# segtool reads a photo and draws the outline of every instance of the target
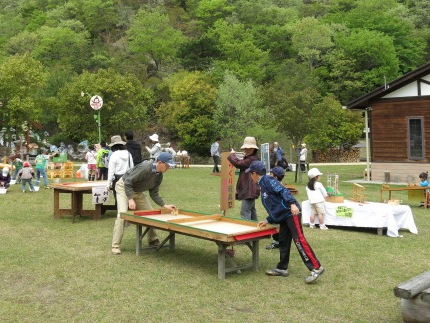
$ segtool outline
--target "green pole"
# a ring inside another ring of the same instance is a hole
[[[102,142],[101,141],[101,115],[100,110],[102,109],[99,109],[98,112],[98,135],[99,139],[98,143]]]

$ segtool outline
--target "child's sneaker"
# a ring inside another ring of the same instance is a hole
[[[315,225],[311,223],[309,226],[310,229],[314,229],[315,227]]]
[[[324,225],[320,225],[320,229],[323,230],[329,230],[327,229],[329,228]]]
[[[314,270],[310,271],[310,275],[305,279],[305,283],[309,284],[313,283],[318,279],[320,275],[324,273],[325,269],[321,266],[317,269],[312,269]]]
[[[26,190],[21,191],[24,193],[26,193]]]
[[[289,274],[287,269],[283,270],[281,269],[275,268],[266,271],[266,274],[272,276],[280,276],[287,277]]]

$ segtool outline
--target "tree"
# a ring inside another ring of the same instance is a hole
[[[39,41],[39,38],[37,34],[33,32],[24,31],[10,38],[4,47],[5,52],[9,55],[13,55],[18,54],[23,55],[23,54],[32,52],[35,47]]]
[[[16,128],[20,127],[23,123],[31,124],[39,119],[41,111],[41,107],[38,103],[40,91],[44,85],[45,77],[44,71],[41,63],[35,60],[28,55],[16,55],[8,58],[0,64],[0,100],[2,103],[2,116],[1,118],[2,122],[1,126],[11,126]]]
[[[218,20],[215,24],[213,29],[208,32],[209,36],[214,37],[218,44],[218,48],[223,58],[215,61],[215,74],[224,75],[224,71],[228,70],[243,80],[252,79],[259,83],[263,80],[266,74],[266,70],[265,66],[268,64],[269,58],[268,53],[256,46],[252,33],[241,24],[232,24],[225,21]]]
[[[316,18],[307,17],[296,23],[293,28],[292,41],[293,47],[298,53],[299,57],[308,63],[310,69],[314,68],[320,64],[322,54],[328,50],[334,45],[331,38],[332,32],[329,26],[320,23]]]
[[[423,64],[426,45],[425,34],[421,33],[416,30],[411,16],[406,7],[395,0],[378,1],[372,0],[357,1],[356,7],[346,12],[338,12],[331,14],[323,19],[327,22],[333,22],[345,24],[350,30],[367,30],[375,32],[392,39],[392,44],[390,47],[394,46],[399,71],[403,74]],[[354,51],[357,51],[357,47],[354,47]],[[383,46],[379,45],[382,50]],[[361,51],[355,52],[360,53]]]
[[[306,141],[315,149],[326,150],[332,148],[345,149],[347,150],[357,143],[363,132],[364,124],[360,114],[355,113],[349,110],[343,110],[340,103],[332,96],[325,96],[320,103],[316,104],[312,111],[311,121],[316,125],[313,132],[306,136]]]
[[[181,60],[181,64],[185,69],[192,70],[203,70],[207,69],[211,67],[215,59],[220,58],[220,52],[217,48],[217,42],[212,38],[210,38],[205,35],[197,39],[192,39],[185,43],[181,44],[181,45],[178,51],[178,56]]]
[[[146,124],[146,115],[147,107],[153,103],[153,92],[144,88],[137,78],[131,75],[122,75],[111,69],[106,70],[100,70],[96,73],[90,73],[86,72],[76,77],[60,89],[56,101],[51,100],[51,105],[49,108],[57,113],[57,121],[62,132],[67,134],[68,139],[75,142],[79,142],[86,139],[96,143],[98,139],[98,130],[94,118],[95,110],[92,110],[89,104],[90,96],[99,95],[103,98],[103,106],[101,109],[101,122],[102,138],[108,139],[113,135],[123,133],[126,128],[135,129],[143,129]],[[81,98],[81,92],[86,94]]]
[[[74,70],[78,72],[87,67],[91,51],[89,38],[89,34],[85,32],[76,32],[68,28],[60,27],[51,28],[45,26],[38,31],[39,41],[32,52],[32,56],[41,61],[48,66],[52,66],[57,64],[73,66]]]
[[[314,88],[306,88],[304,89],[279,95],[278,104],[270,107],[276,117],[276,125],[279,131],[286,134],[290,138],[294,145],[298,146],[308,134],[312,132],[315,126],[312,116],[313,107],[321,100],[319,94]]]
[[[157,72],[162,71],[163,64],[166,70],[169,63],[174,63],[177,59],[177,51],[181,44],[185,42],[185,38],[180,30],[173,28],[167,15],[160,10],[149,11],[141,9],[136,15],[127,33],[129,41],[130,50],[148,64],[152,64]]]
[[[389,81],[398,77],[399,65],[399,61],[396,55],[396,51],[393,42],[393,38],[376,31],[371,31],[363,29],[355,29],[348,33],[340,33],[336,35],[335,40],[338,49],[342,51],[344,57],[350,58],[349,63],[349,68],[357,73],[356,77],[362,82],[363,86],[361,90],[363,94],[376,88],[384,84],[384,79]]]
[[[228,0],[200,0],[197,5],[193,11],[193,13],[199,20],[203,24],[202,28],[204,29],[208,28],[212,26],[216,20],[225,18],[226,16],[230,15],[234,8]]]
[[[175,74],[164,82],[168,87],[169,97],[160,106],[156,111],[161,124],[171,131],[172,135],[181,138],[181,148],[203,156],[208,154],[208,147],[217,134],[217,128],[213,118],[213,114],[215,107],[215,97],[216,93],[215,89],[208,81],[207,76],[198,71],[192,72],[187,72],[183,71]]]
[[[241,81],[229,71],[224,74],[224,78],[217,91],[216,110],[214,114],[214,121],[219,127],[219,132],[223,138],[223,141],[228,142],[230,148],[238,145],[242,141],[244,137],[254,133],[253,129],[257,127],[263,119],[264,113],[264,109],[259,109],[258,102],[258,89],[254,86],[250,80],[246,81]]]

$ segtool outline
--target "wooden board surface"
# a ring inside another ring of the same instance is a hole
[[[94,187],[106,187],[107,185],[107,181],[92,181],[90,182],[78,182],[60,183],[56,183],[50,184],[51,187],[55,189],[60,189],[73,191],[82,190],[90,190]]]
[[[258,230],[257,225],[253,226],[234,223],[224,221],[210,220],[200,220],[198,221],[190,222],[186,223],[187,226],[192,227],[198,229],[216,232],[218,233],[230,235],[231,234],[242,234]]]
[[[225,217],[218,214],[212,215],[206,215],[193,212],[182,212],[180,209],[177,215],[173,215],[161,209],[160,214],[150,214],[142,216],[146,211],[136,211],[139,216],[129,213],[121,213],[121,217],[131,223],[165,229],[180,233],[199,237],[216,241],[231,242],[236,242],[235,236],[257,232],[259,236],[264,232],[268,232],[275,228],[272,226],[267,226],[263,229],[259,229],[256,222]],[[155,210],[150,213],[154,213]]]

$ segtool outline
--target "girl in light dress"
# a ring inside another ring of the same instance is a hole
[[[307,196],[309,201],[311,205],[310,226],[311,229],[315,228],[315,217],[318,216],[319,225],[321,230],[327,230],[324,219],[325,209],[324,202],[328,195],[328,194],[322,183],[319,182],[320,178],[322,174],[317,168],[313,168],[308,171],[309,182],[306,187]]]

